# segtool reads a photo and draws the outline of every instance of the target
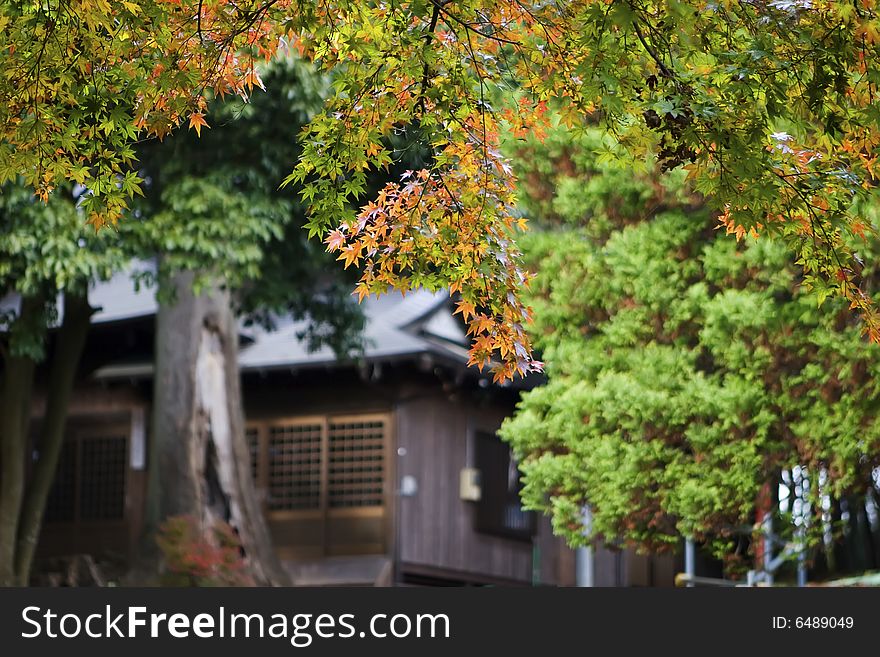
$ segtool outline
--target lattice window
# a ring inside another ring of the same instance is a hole
[[[74,520],[76,515],[76,496],[77,442],[67,441],[63,443],[55,476],[47,501],[45,516],[46,522],[69,522]]]
[[[330,423],[328,441],[328,502],[330,507],[354,507],[379,506],[383,504],[384,459],[385,445],[385,427],[383,421],[354,421],[341,423]]]
[[[53,484],[48,497],[45,518],[47,522],[110,521],[123,519],[125,512],[126,480],[128,465],[128,438],[125,434],[91,436],[87,434],[70,436],[63,444]]]
[[[292,558],[313,558],[321,556],[355,554],[384,554],[388,546],[388,514],[386,453],[389,446],[389,416],[381,413],[357,415],[319,415],[291,418],[251,420],[247,434],[254,465],[253,475],[265,494],[264,508],[279,549]]]
[[[252,477],[256,483],[258,480],[260,464],[259,463],[259,430],[255,427],[248,427],[246,430],[246,438],[249,450]]]
[[[84,438],[81,442],[80,485],[80,519],[85,520],[107,520],[120,519],[124,516],[125,498],[125,480],[127,465],[127,440],[125,436]]]
[[[321,458],[322,424],[303,424],[273,426],[269,428],[269,464],[268,483],[269,491],[268,506],[270,510],[295,510],[320,508],[321,488]]]

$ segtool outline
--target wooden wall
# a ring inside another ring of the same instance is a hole
[[[540,585],[565,586],[575,586],[576,582],[575,557],[575,552],[567,546],[565,542],[553,534],[549,517],[542,515],[538,517],[538,533],[534,540],[539,551],[539,581]]]
[[[547,520],[539,519],[537,535],[532,542],[484,534],[474,530],[475,503],[459,499],[459,479],[461,468],[474,466],[473,442],[476,431],[496,432],[503,418],[513,410],[514,395],[498,396],[495,391],[474,387],[465,390],[456,384],[439,382],[434,372],[414,372],[411,365],[385,369],[382,377],[365,377],[354,368],[296,373],[288,371],[245,374],[242,384],[247,419],[252,422],[278,417],[334,413],[388,413],[391,419],[391,444],[388,453],[389,528],[388,553],[398,564],[397,577],[406,572],[442,580],[476,583],[573,585],[574,581],[574,554],[551,534]],[[110,551],[131,553],[140,537],[143,521],[146,471],[128,470],[125,522],[112,528],[84,528],[64,537],[61,527],[45,529],[42,554]],[[78,389],[71,410],[76,423],[94,421],[98,414],[128,421],[135,409],[141,409],[149,420],[149,384],[121,383],[115,386]],[[412,498],[397,495],[403,475],[415,476],[419,490]]]
[[[594,552],[594,576],[595,586],[602,587],[673,587],[676,570],[676,560],[674,555],[641,555],[630,549],[624,550],[611,549],[600,545]]]
[[[397,578],[408,572],[432,579],[479,583],[531,584],[534,576],[541,584],[568,585],[574,584],[574,553],[553,536],[547,521],[539,521],[539,531],[533,543],[478,533],[474,528],[475,503],[459,499],[459,476],[462,468],[474,465],[473,442],[475,431],[496,432],[504,417],[513,411],[514,394],[501,398],[485,389],[464,390],[452,385],[441,385],[431,373],[421,374],[406,366],[399,368],[387,367],[380,378],[365,378],[352,370],[302,373],[274,372],[246,375],[243,386],[247,419],[256,421],[284,414],[391,412],[392,416],[392,442],[388,467],[392,526],[390,556],[398,563]],[[414,497],[398,496],[402,476],[415,476],[419,490]],[[538,555],[537,572],[533,574],[533,558]]]
[[[532,584],[533,580],[533,557],[540,554],[539,579],[546,583],[558,583],[565,578],[565,567],[559,564],[560,550],[557,542],[546,537],[547,525],[541,522],[544,549],[534,553],[532,542],[484,534],[474,531],[475,503],[459,499],[459,477],[461,469],[473,466],[473,433],[480,431],[495,432],[510,409],[500,405],[477,406],[465,400],[453,402],[441,394],[400,402],[396,408],[398,454],[396,463],[398,486],[403,476],[415,477],[418,491],[411,497],[400,497],[398,503],[398,559],[401,571],[441,577],[446,573],[450,578],[487,582]]]
[[[134,387],[79,386],[74,392],[65,429],[65,442],[103,436],[123,437],[127,439],[125,462],[125,489],[123,516],[117,520],[82,520],[45,522],[42,527],[37,552],[38,557],[72,556],[78,554],[90,554],[96,557],[127,561],[133,557],[143,526],[146,487],[145,452],[133,459],[132,449],[146,450],[148,412],[143,395]],[[33,408],[34,431],[38,425],[43,411],[43,400],[38,395]],[[140,433],[137,444],[132,443],[133,432]],[[133,461],[142,467],[132,467]],[[137,429],[135,419],[138,415]]]

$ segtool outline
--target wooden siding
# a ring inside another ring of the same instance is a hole
[[[396,578],[408,571],[432,578],[485,583],[529,584],[533,582],[533,556],[539,556],[535,577],[540,584],[567,585],[574,584],[574,553],[550,532],[549,522],[539,522],[535,554],[531,542],[478,533],[475,529],[475,503],[459,499],[459,477],[462,467],[474,467],[473,436],[478,431],[496,432],[504,417],[513,411],[514,395],[499,400],[496,393],[484,389],[470,390],[439,386],[433,375],[401,375],[390,367],[379,382],[365,381],[352,371],[300,374],[273,372],[247,375],[243,386],[247,416],[252,423],[267,420],[282,412],[291,415],[380,413],[391,412],[392,440],[389,451],[387,483],[390,495],[388,551],[397,564]],[[404,474],[416,477],[419,492],[413,497],[401,497],[398,492]]]
[[[676,569],[676,557],[672,555],[641,555],[630,549],[624,550],[613,550],[600,545],[594,552],[594,571],[595,585],[599,587],[673,587]]]
[[[390,411],[399,392],[396,386],[386,385],[372,385],[347,372],[336,377],[329,372],[293,374],[285,372],[274,372],[263,376],[251,373],[243,377],[242,384],[245,411],[248,421],[257,421],[270,419],[280,416],[299,416],[333,414],[382,413]]]
[[[532,542],[481,534],[474,530],[474,503],[459,499],[459,476],[461,469],[473,465],[472,442],[475,431],[496,431],[505,415],[500,408],[478,408],[466,402],[454,403],[438,395],[399,404],[396,412],[398,447],[406,452],[397,456],[398,484],[402,476],[415,476],[418,488],[414,497],[399,497],[398,558],[402,569],[424,567],[449,571],[460,577],[462,573],[512,582],[530,583],[532,579]]]
[[[535,540],[538,551],[538,583],[542,585],[565,586],[575,586],[575,552],[567,546],[565,542],[553,534],[550,518],[542,514],[538,519],[538,532]]]

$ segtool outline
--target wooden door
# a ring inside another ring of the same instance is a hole
[[[248,436],[251,447],[252,469],[279,556],[288,559],[302,559],[336,555],[383,554],[389,550],[389,474],[390,416],[382,413],[370,414],[316,416],[274,419],[248,423]]]
[[[134,504],[143,504],[142,499],[132,500],[128,484],[129,472],[129,426],[119,424],[78,427],[67,431],[64,441],[55,478],[47,500],[41,539],[44,554],[60,554],[65,555],[85,553],[101,556],[107,553],[127,555],[129,548],[129,515]]]

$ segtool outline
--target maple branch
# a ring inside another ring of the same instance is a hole
[[[418,101],[420,114],[424,115],[425,109],[425,92],[428,84],[430,68],[426,60],[424,66],[420,92]],[[434,2],[433,10],[428,29],[425,35],[425,44],[426,48],[430,46],[430,43],[438,21],[440,13],[440,5]]]
[[[435,169],[433,173],[436,173],[441,185],[448,194],[450,199],[456,206],[456,210],[460,215],[464,213],[464,207],[459,200],[453,193],[448,186],[442,174],[439,169]]]
[[[663,76],[676,82],[677,84],[677,79],[673,73],[665,64],[650,45],[646,41],[639,26],[639,22],[637,18],[633,23],[634,30],[638,39],[648,54],[657,64]]]
[[[441,6],[438,2],[434,2],[434,7],[432,15],[426,36],[426,43],[430,43],[430,36],[434,31],[436,27],[438,20]]]
[[[451,0],[440,1],[442,0],[431,0],[431,3],[442,12],[444,16],[463,26],[466,30],[477,33],[482,37],[501,43],[518,46],[521,45],[519,42],[511,40],[491,34],[485,34],[474,26],[479,24],[470,23],[456,16],[445,9],[445,5]]]
[[[828,233],[826,228],[821,221],[821,217],[817,214],[817,209],[821,209],[814,205],[802,190],[785,177],[775,170],[772,170],[775,175],[799,197],[804,204],[810,217],[810,221],[814,242],[817,225],[820,230],[824,239],[829,246],[832,255],[840,271],[846,271],[846,269],[841,261],[839,252]],[[848,281],[844,281],[844,288],[845,288]]]
[[[481,121],[482,133],[482,139],[481,143],[483,154],[484,176],[484,188],[482,191],[482,199],[478,217],[482,218],[485,208],[487,196],[488,179],[489,171],[489,162],[486,123],[486,107],[484,91],[485,91],[485,82],[476,55],[471,38],[470,32],[466,32],[468,47],[474,66],[474,70],[479,78],[480,103],[479,112]]]
[[[200,42],[200,43],[204,44],[204,39],[202,31],[201,20],[202,11],[203,5],[203,0],[199,0],[197,11],[197,32]]]

